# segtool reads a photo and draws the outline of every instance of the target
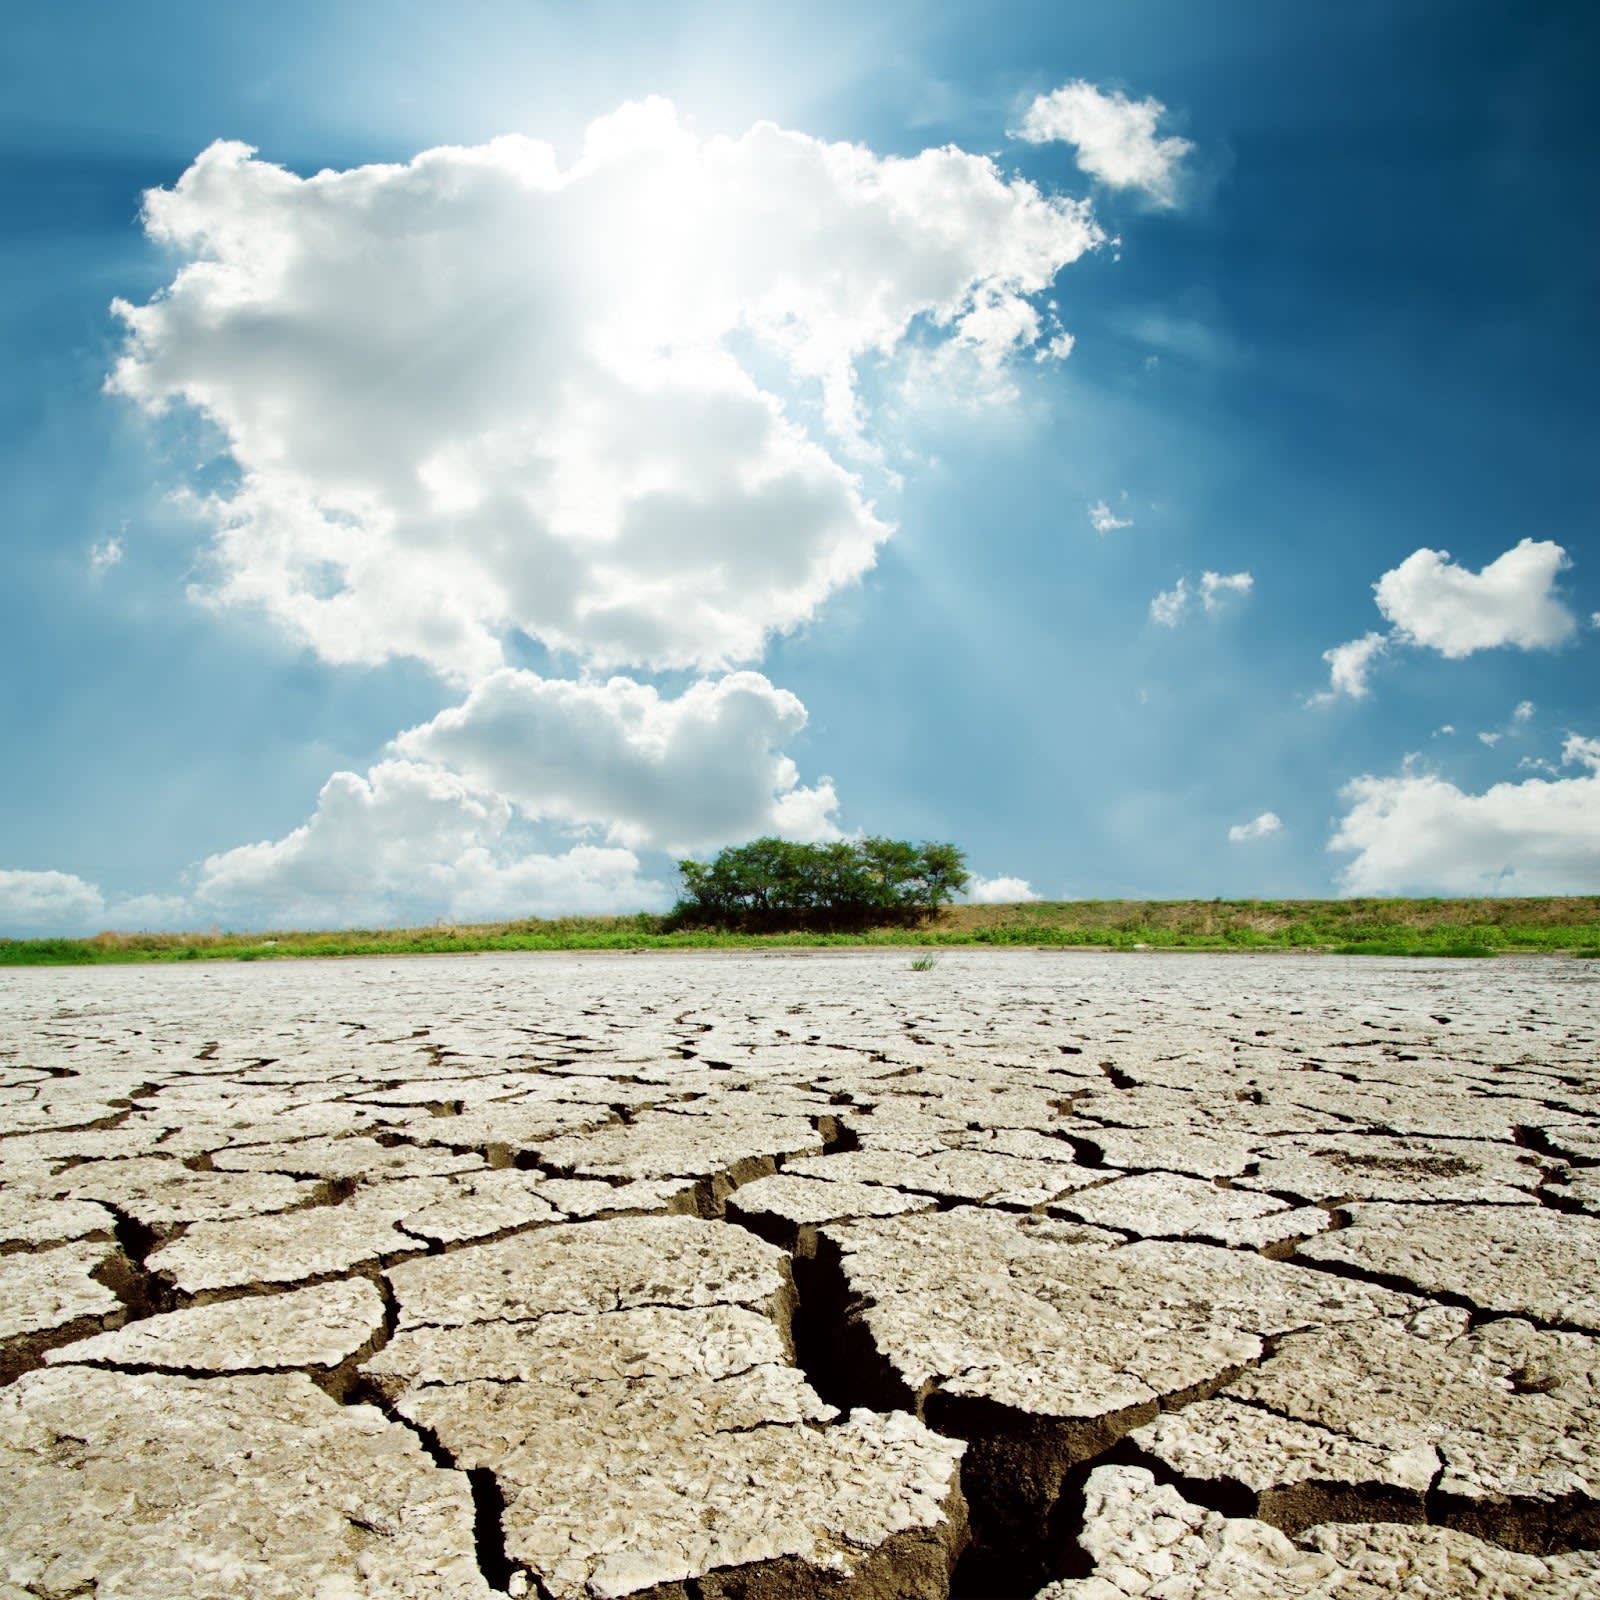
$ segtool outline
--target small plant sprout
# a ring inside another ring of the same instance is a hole
[[[938,964],[938,957],[931,955],[921,955],[912,960],[910,964],[910,970],[918,972],[933,970]]]

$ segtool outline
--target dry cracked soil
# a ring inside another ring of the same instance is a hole
[[[29,971],[0,976],[0,1600],[463,1600],[503,1593],[557,1600],[939,1600],[940,1596],[1099,1600],[1595,1596],[1600,1584],[1600,970],[1560,959],[1466,963],[963,950],[918,973],[904,951],[495,957]]]

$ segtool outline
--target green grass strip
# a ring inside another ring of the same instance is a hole
[[[761,949],[873,946],[913,947],[978,946],[1195,951],[1309,950],[1348,955],[1482,959],[1501,953],[1566,953],[1600,959],[1600,896],[1519,899],[1280,901],[1086,901],[950,907],[929,924],[842,933],[741,934],[710,929],[675,929],[661,916],[532,919],[496,924],[382,930],[148,933],[106,932],[89,939],[0,940],[0,965],[37,966],[521,951]]]

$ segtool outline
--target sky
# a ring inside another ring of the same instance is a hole
[[[763,835],[950,839],[967,851],[975,899],[1600,893],[1599,275],[1600,11],[1586,4],[1079,0],[1070,5],[381,4],[139,7],[80,0],[10,14],[0,79],[0,465],[7,487],[0,608],[0,937],[143,928],[346,926],[662,908],[676,893],[674,861]]]

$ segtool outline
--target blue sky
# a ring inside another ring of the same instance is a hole
[[[1600,891],[1600,457],[1596,437],[1600,15],[1587,5],[1451,4],[694,7],[600,5],[52,6],[8,17],[0,130],[6,364],[0,434],[8,496],[0,714],[0,934],[630,909],[670,894],[672,856],[778,828],[807,838],[860,830],[959,841],[992,894],[1153,896]]]

